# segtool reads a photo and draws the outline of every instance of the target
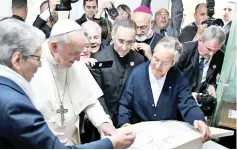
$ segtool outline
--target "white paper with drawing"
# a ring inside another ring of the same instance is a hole
[[[136,133],[136,139],[134,143],[130,148],[133,149],[160,149],[181,148],[201,148],[202,146],[201,137],[201,133],[196,129],[192,126],[187,123],[177,121],[173,121],[171,120],[169,121],[156,121],[144,122],[132,125],[132,127]],[[233,131],[226,130],[214,128],[211,127],[210,130],[214,138],[233,135]]]

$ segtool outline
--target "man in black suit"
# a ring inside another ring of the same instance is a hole
[[[224,13],[223,12],[224,27],[223,27],[225,31],[226,35],[226,39],[225,44],[226,46],[228,39],[230,30],[232,22],[232,19],[236,4],[234,1],[230,1],[226,2],[226,3],[223,9]]]
[[[21,21],[25,22],[28,12],[28,9],[27,0],[12,0],[12,12],[13,16],[12,17]]]
[[[224,31],[221,27],[215,26],[210,26],[204,31],[203,35],[199,41],[188,42],[183,44],[184,48],[184,51],[178,62],[177,66],[184,74],[189,81],[189,83],[192,88],[192,92],[202,93],[206,91],[211,95],[215,97],[216,95],[215,89],[217,85],[216,83],[216,79],[217,75],[221,72],[222,65],[224,57],[224,53],[220,50],[225,41],[225,35]]]
[[[49,38],[52,28],[53,24],[58,20],[58,14],[55,10],[57,4],[60,4],[60,0],[51,0],[50,2],[47,0],[40,5],[40,16],[39,14],[33,24],[33,26],[37,27],[38,28],[45,33],[47,39],[48,38]],[[50,4],[50,8],[48,7]]]
[[[98,0],[83,0],[83,5],[85,13],[86,14],[83,14],[81,18],[77,19],[76,22],[80,25],[81,25],[85,22],[89,20],[94,21],[100,25],[102,29],[102,39],[105,40],[111,40],[110,30],[111,24],[111,23],[108,19],[101,17],[102,14],[105,9],[111,9],[112,7],[112,5],[110,1],[109,1],[105,3],[98,9]]]
[[[179,37],[179,41],[182,43],[190,41],[198,41],[202,35],[204,31],[204,29],[208,26],[205,24],[201,25],[203,24],[200,23],[208,19],[207,12],[207,8],[205,3],[200,3],[195,7],[195,11],[194,15],[195,21],[192,23],[183,28]]]
[[[99,61],[106,61],[113,60],[113,64],[111,68],[105,68],[91,71],[92,73],[102,90],[103,90],[104,96],[99,99],[104,109],[110,116],[114,124],[117,125],[118,104],[118,100],[123,90],[129,75],[135,66],[139,65],[140,63],[144,62],[144,57],[138,53],[130,50],[132,46],[135,39],[136,33],[136,26],[135,22],[129,19],[130,20],[120,20],[115,23],[112,30],[112,39],[114,44],[109,46],[100,52],[96,53],[95,58]]]

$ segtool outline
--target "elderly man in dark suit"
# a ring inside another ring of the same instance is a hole
[[[163,35],[164,36],[168,35],[169,36],[177,38],[180,34],[180,30],[183,16],[183,10],[184,12],[182,0],[172,0],[171,11],[171,18],[168,10],[164,8],[162,8],[155,13],[155,22],[153,26],[154,30],[159,33]]]
[[[184,74],[188,80],[193,92],[202,93],[206,91],[211,95],[215,97],[216,96],[215,87],[217,86],[216,81],[217,73],[218,75],[221,71],[222,65],[224,57],[224,54],[222,50],[220,50],[225,41],[225,35],[224,31],[221,27],[215,26],[209,26],[204,32],[201,39],[199,41],[193,42],[188,42],[183,44],[184,46],[184,51],[177,64],[177,66]]]
[[[113,64],[111,68],[100,69],[92,71],[95,78],[97,82],[100,86],[103,91],[104,95],[100,100],[105,110],[110,116],[115,126],[117,121],[118,105],[118,100],[128,77],[135,66],[139,65],[140,63],[144,62],[144,57],[138,53],[134,51],[130,50],[131,47],[135,39],[136,33],[136,26],[135,22],[129,19],[130,20],[120,20],[115,23],[113,27],[112,34],[112,39],[114,44],[109,46],[103,50],[97,53],[94,58],[100,61],[106,61],[113,60]]]
[[[135,136],[131,134],[133,132],[131,131],[120,130],[120,133],[96,142],[78,146],[66,146],[60,142],[60,141],[51,131],[46,123],[42,114],[35,107],[32,102],[34,98],[31,87],[29,83],[37,70],[41,65],[41,46],[45,39],[45,37],[43,33],[34,27],[30,26],[25,23],[15,19],[6,19],[1,21],[0,22],[0,43],[1,47],[0,54],[0,117],[0,148],[21,149],[58,149],[75,148],[73,149],[81,148],[90,149],[97,148],[101,149],[122,148],[127,148],[133,143]]]
[[[159,41],[155,48],[155,51],[152,58],[151,62],[147,62],[136,67],[132,73],[129,79],[121,97],[119,101],[120,102],[119,109],[118,122],[118,126],[126,126],[144,121],[149,121],[170,120],[177,119],[177,114],[178,110],[181,112],[182,116],[189,124],[193,125],[201,131],[203,136],[203,142],[209,139],[210,134],[208,126],[206,125],[203,113],[192,96],[190,86],[189,88],[188,82],[183,75],[177,68],[173,66],[177,61],[182,51],[182,45],[178,41],[178,40],[172,37],[165,37]]]

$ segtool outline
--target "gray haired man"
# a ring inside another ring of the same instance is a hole
[[[203,34],[201,39],[199,41],[184,43],[184,51],[177,65],[180,70],[183,71],[188,80],[193,92],[202,93],[206,91],[211,95],[215,97],[216,97],[215,87],[217,86],[216,81],[217,73],[218,75],[221,71],[222,65],[224,57],[224,54],[221,48],[225,41],[225,34],[224,30],[220,27],[216,26],[211,26],[206,29],[205,30]]]
[[[103,50],[97,53],[94,58],[100,61],[106,61],[113,60],[113,64],[111,68],[105,68],[94,70],[92,71],[95,78],[97,82],[103,91],[104,96],[99,99],[105,111],[109,114],[113,121],[115,126],[117,121],[118,105],[118,100],[123,89],[130,74],[134,67],[135,67],[144,61],[144,57],[137,52],[131,50],[132,45],[135,40],[136,32],[136,25],[134,21],[129,19],[127,20],[119,20],[113,25],[112,32],[112,36],[113,44],[107,47]]]

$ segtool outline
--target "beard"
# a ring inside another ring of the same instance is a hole
[[[150,38],[153,34],[153,33],[152,29],[150,29],[147,31],[148,32],[143,35],[136,35],[136,37],[135,37],[137,41],[142,42]]]
[[[140,35],[138,36],[137,34],[136,39],[137,41],[142,42],[144,41],[148,38],[147,35]]]

